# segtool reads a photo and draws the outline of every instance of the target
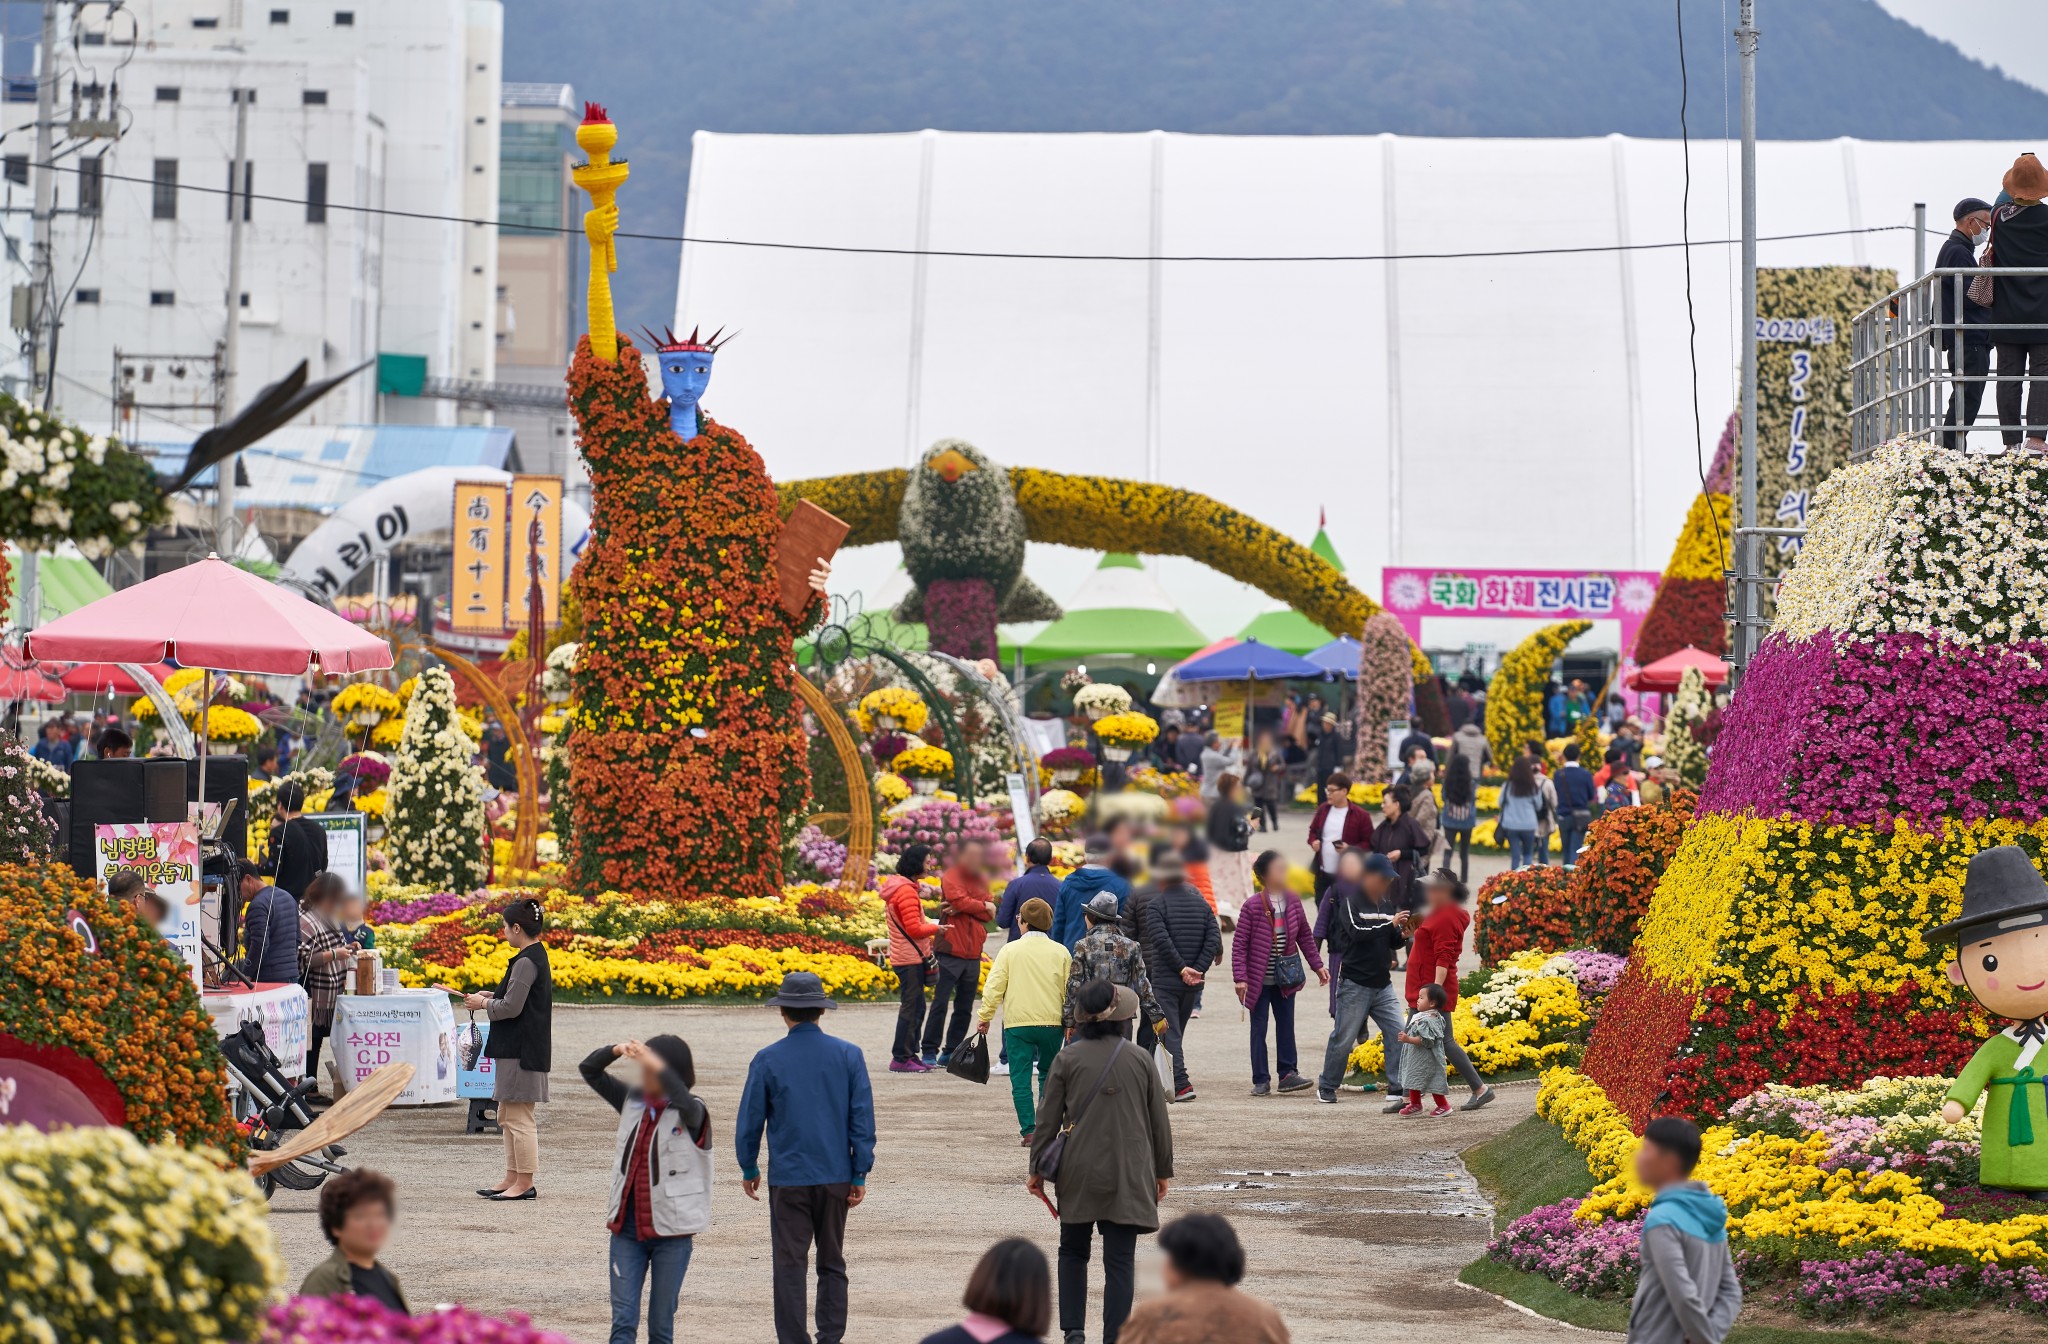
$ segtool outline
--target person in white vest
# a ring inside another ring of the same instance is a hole
[[[637,1338],[643,1288],[648,1287],[647,1318],[649,1344],[671,1344],[680,1289],[691,1258],[694,1235],[707,1229],[710,1221],[711,1139],[708,1111],[693,1093],[694,1065],[690,1048],[679,1036],[658,1035],[645,1042],[629,1041],[598,1048],[579,1065],[584,1080],[620,1114],[608,1212],[612,1321],[609,1344],[634,1344]],[[608,1065],[621,1056],[641,1065],[640,1085],[630,1086],[607,1073]]]

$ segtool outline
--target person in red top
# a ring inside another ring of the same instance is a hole
[[[609,1214],[612,1339],[636,1339],[641,1312],[642,1287],[651,1281],[647,1306],[649,1344],[670,1344],[680,1289],[692,1255],[694,1235],[709,1228],[711,1174],[709,1113],[694,1092],[694,1064],[688,1044],[671,1034],[601,1046],[581,1062],[580,1071],[587,1084],[620,1114]],[[606,1072],[614,1060],[623,1056],[641,1065],[641,1082],[636,1088]]]
[[[1431,983],[1442,985],[1446,998],[1441,1010],[1450,1017],[1458,998],[1458,965],[1472,917],[1466,907],[1469,891],[1447,868],[1437,868],[1425,880],[1424,916],[1411,935],[1411,947],[1403,993],[1411,1015],[1425,1006],[1417,1003],[1424,986]],[[1456,1068],[1472,1092],[1460,1109],[1475,1110],[1495,1100],[1495,1091],[1483,1081],[1450,1030],[1444,1039],[1446,1058]],[[1398,1111],[1405,1102],[1397,1097],[1384,1108],[1389,1114]]]
[[[1312,817],[1308,833],[1312,853],[1313,891],[1319,902],[1336,875],[1338,855],[1346,848],[1356,847],[1369,852],[1373,847],[1374,825],[1365,808],[1350,802],[1349,793],[1352,780],[1340,771],[1331,773],[1325,781],[1324,800]]]
[[[882,890],[891,966],[899,978],[899,1011],[889,1071],[901,1073],[922,1073],[930,1070],[917,1054],[925,1015],[925,989],[937,981],[939,968],[935,956],[935,944],[942,927],[924,915],[920,882],[931,854],[928,846],[913,843],[900,854],[895,874],[884,881]]]
[[[941,909],[942,929],[935,942],[938,976],[933,1006],[923,1029],[921,1063],[928,1067],[944,1067],[967,1034],[973,1018],[988,923],[997,911],[987,883],[987,854],[983,842],[968,839],[960,844],[952,864],[941,877]],[[949,1031],[946,1022],[948,1002],[953,1006]]]

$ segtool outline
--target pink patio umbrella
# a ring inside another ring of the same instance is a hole
[[[206,559],[111,594],[46,624],[28,635],[27,651],[37,661],[157,663],[167,661],[204,669],[199,716],[199,797],[205,798],[206,734],[214,671],[267,675],[298,676],[316,668],[332,675],[389,669],[395,660],[387,642],[295,594],[209,555]]]
[[[281,587],[210,556],[204,560],[98,599],[33,631],[26,642],[30,656],[38,661],[158,663],[171,660],[184,667],[259,675],[301,675],[314,668],[337,675],[391,668],[394,660],[388,642]]]

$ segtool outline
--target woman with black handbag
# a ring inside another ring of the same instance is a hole
[[[1272,1089],[1266,1044],[1267,1020],[1271,1016],[1276,1040],[1280,1093],[1307,1090],[1313,1083],[1299,1074],[1294,1022],[1294,999],[1306,982],[1305,956],[1321,984],[1327,985],[1331,977],[1324,966],[1300,899],[1287,885],[1288,861],[1276,851],[1261,852],[1253,869],[1259,890],[1246,901],[1237,922],[1230,956],[1236,995],[1251,1015],[1252,1096],[1266,1097]]]
[[[912,843],[900,854],[895,875],[885,881],[880,894],[884,905],[891,967],[899,978],[899,1012],[889,1071],[901,1073],[924,1073],[933,1069],[920,1060],[920,1043],[924,1021],[926,988],[937,984],[939,970],[933,940],[942,927],[924,915],[920,882],[925,872],[930,852],[926,845]]]
[[[1158,1229],[1158,1203],[1166,1197],[1172,1173],[1172,1141],[1165,1090],[1149,1053],[1130,1044],[1129,1035],[1140,1004],[1134,990],[1097,978],[1076,992],[1077,1039],[1057,1055],[1039,1104],[1027,1189],[1043,1198],[1045,1183],[1051,1181],[1060,1195],[1058,1285],[1060,1327],[1067,1341],[1085,1338],[1088,1264],[1098,1232],[1104,1252],[1103,1344],[1114,1344],[1133,1303],[1135,1246],[1139,1233]]]
[[[1235,916],[1250,898],[1252,887],[1252,867],[1249,847],[1255,823],[1263,829],[1263,816],[1242,801],[1242,780],[1234,773],[1225,773],[1216,782],[1216,796],[1210,804],[1205,829],[1210,848],[1209,869],[1218,913]]]

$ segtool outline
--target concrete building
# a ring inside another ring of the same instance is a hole
[[[560,389],[579,329],[585,255],[580,226],[581,199],[574,194],[568,171],[581,156],[573,139],[582,112],[570,85],[550,83],[506,83],[502,91],[498,218],[498,291],[496,348],[499,382]],[[573,490],[588,483],[574,448],[572,422],[565,407],[559,411],[499,410],[494,421],[516,428],[527,469],[564,475]]]
[[[233,87],[256,90],[248,121],[252,193],[244,234],[241,398],[307,359],[315,377],[338,372],[385,352],[423,357],[429,378],[492,380],[496,371],[498,132],[502,14],[498,0],[141,0],[111,12],[91,6],[79,18],[78,46],[61,43],[56,76],[84,80],[118,68],[125,130],[118,142],[97,142],[100,214],[58,219],[55,272],[79,278],[59,336],[57,398],[64,411],[90,423],[105,423],[116,376],[113,349],[186,357],[184,382],[198,384],[225,330],[228,219],[225,195],[234,133]],[[309,413],[316,424],[398,419],[453,423],[454,401],[378,397],[368,372]],[[212,398],[195,384],[174,397],[156,395],[171,366],[162,360],[135,365],[131,385],[150,375],[148,400],[191,403],[150,412],[195,425],[213,418]],[[33,122],[33,104],[0,104],[8,131]],[[89,177],[67,173],[59,205],[73,209]]]

